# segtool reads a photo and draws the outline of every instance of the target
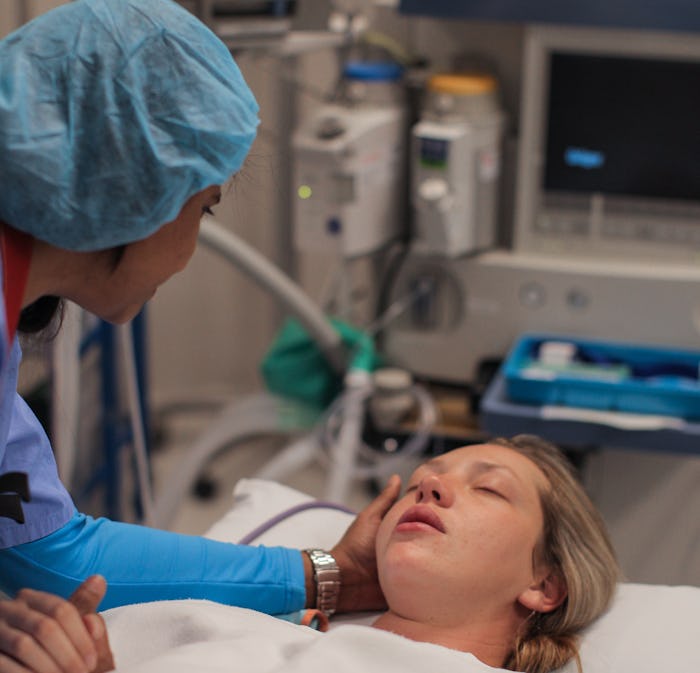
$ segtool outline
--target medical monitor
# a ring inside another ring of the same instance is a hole
[[[514,245],[518,251],[606,259],[700,262],[700,36],[594,29],[535,27],[528,29],[525,52]]]

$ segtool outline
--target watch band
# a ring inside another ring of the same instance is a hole
[[[304,549],[310,560],[314,571],[314,578],[316,585],[316,608],[330,617],[336,610],[341,586],[341,575],[339,567],[335,559],[329,552],[318,549]]]

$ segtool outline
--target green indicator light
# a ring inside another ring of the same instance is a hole
[[[312,195],[312,188],[308,185],[301,185],[298,189],[298,196],[304,200],[309,199]]]

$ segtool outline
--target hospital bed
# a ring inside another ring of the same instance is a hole
[[[369,613],[335,616],[326,634],[247,610],[197,600],[151,603],[112,609],[105,614],[118,672],[234,671],[304,673],[311,671],[398,673],[441,671],[447,673],[491,673],[498,670],[485,665],[472,656],[427,643],[418,643],[368,627],[376,616]],[[700,672],[700,649],[696,646],[700,633],[700,587],[650,585],[622,583],[609,611],[590,627],[582,636],[581,653],[584,673],[688,673]],[[332,547],[352,520],[351,513],[274,482],[256,479],[243,479],[234,487],[232,509],[209,529],[207,536],[219,540],[299,547]],[[573,673],[577,669],[572,661],[560,673]]]

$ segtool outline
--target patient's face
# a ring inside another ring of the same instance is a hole
[[[548,489],[547,480],[538,467],[527,458],[508,448],[489,444],[464,447],[445,454],[424,464],[416,470],[408,482],[406,492],[383,519],[377,538],[377,554],[380,583],[391,609],[408,617],[424,617],[426,611],[477,610],[485,617],[497,615],[502,608],[511,606],[534,579],[533,552],[542,533],[543,521],[539,492]]]

